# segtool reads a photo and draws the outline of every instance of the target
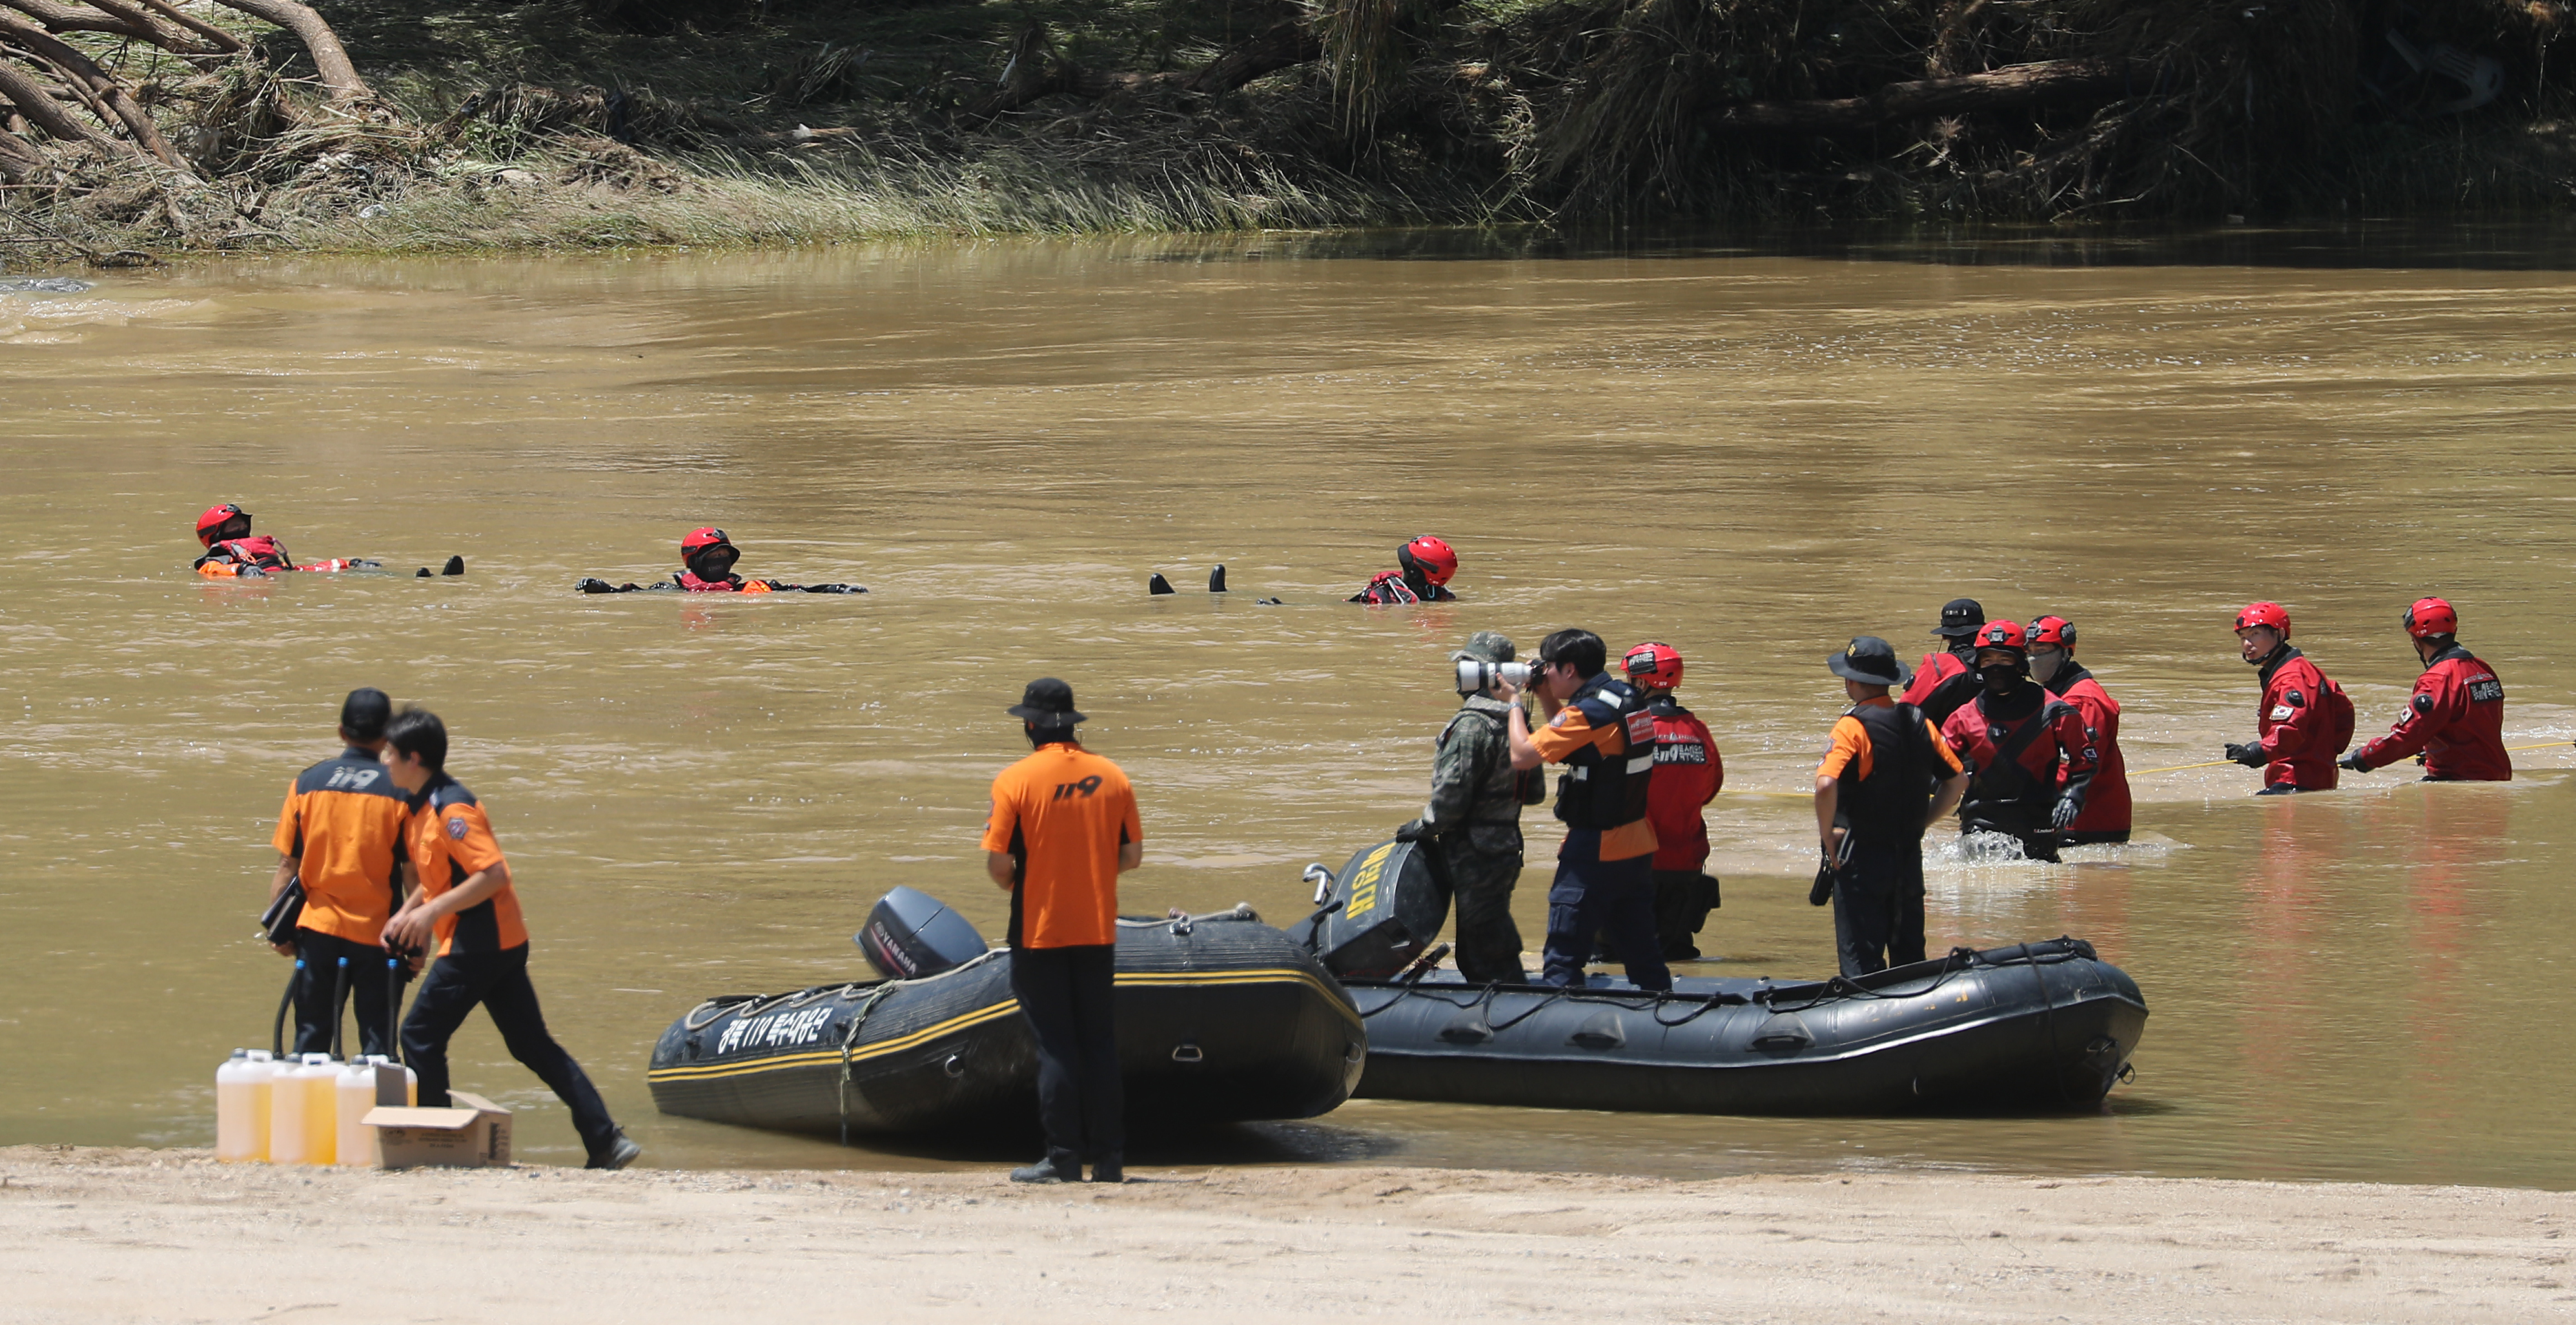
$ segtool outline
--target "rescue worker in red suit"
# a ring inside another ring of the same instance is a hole
[[[1458,560],[1453,548],[1440,538],[1424,534],[1409,541],[1398,550],[1399,569],[1379,573],[1362,590],[1345,601],[1373,605],[1399,605],[1455,601],[1457,596],[1445,587],[1458,569]]]
[[[2099,756],[2099,768],[2089,784],[2079,813],[2063,834],[2064,844],[2126,843],[2132,834],[2132,800],[2125,776],[2125,763],[2118,744],[2119,706],[2074,655],[2078,631],[2074,624],[2059,616],[2042,616],[2028,626],[2032,678],[2078,710],[2089,742]]]
[[[1701,954],[1692,939],[1704,926],[1709,912],[1719,904],[1719,882],[1703,870],[1710,850],[1703,812],[1723,784],[1722,754],[1705,724],[1680,703],[1674,693],[1685,670],[1680,653],[1668,644],[1648,641],[1625,654],[1621,670],[1642,694],[1654,724],[1654,766],[1650,775],[1647,810],[1658,844],[1651,868],[1656,935],[1665,961],[1697,959]],[[1596,954],[1601,961],[1618,961],[1614,942],[1606,931],[1596,938]]]
[[[192,564],[199,574],[213,578],[256,578],[283,571],[306,571],[323,572],[376,567],[381,563],[369,560],[337,559],[300,566],[274,537],[251,534],[253,516],[234,504],[226,503],[208,509],[197,519],[196,532],[205,553]]]
[[[1919,708],[1936,727],[1977,694],[1982,684],[1972,663],[1976,649],[1973,638],[1987,619],[1980,603],[1973,599],[1960,598],[1943,605],[1939,625],[1932,633],[1949,641],[1945,651],[1927,654],[1898,702]]]
[[[761,593],[788,592],[847,594],[868,592],[862,587],[839,583],[800,585],[774,580],[748,579],[732,573],[740,554],[720,528],[703,527],[690,531],[679,543],[683,568],[673,579],[640,586],[632,581],[616,586],[596,578],[584,578],[575,585],[578,592],[592,594],[658,591]]]
[[[2505,692],[2492,669],[2456,642],[2457,618],[2453,607],[2438,597],[2414,602],[2401,619],[2424,666],[2405,711],[2389,733],[2366,744],[2341,763],[2341,767],[2364,773],[2420,754],[2427,781],[2503,781],[2512,779],[2512,767],[2501,736]]]
[[[2351,706],[2338,687],[2288,642],[2293,627],[2283,606],[2268,601],[2249,604],[2235,619],[2242,659],[2256,668],[2263,688],[2258,707],[2258,742],[2224,746],[2224,757],[2245,766],[2265,769],[2265,785],[2258,796],[2334,789],[2338,783],[2335,757],[2345,748],[2351,733]]]
[[[1973,701],[1958,708],[1942,726],[1941,735],[1969,767],[1971,779],[1959,810],[1963,833],[1999,832],[2019,839],[2025,859],[2055,862],[2063,833],[2079,815],[2099,765],[2097,750],[2087,741],[2082,718],[2073,706],[2053,696],[2029,676],[2027,634],[2019,624],[2007,620],[1987,623],[1975,636],[1975,657],[1982,688]]]

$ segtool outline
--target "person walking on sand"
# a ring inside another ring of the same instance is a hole
[[[413,807],[405,834],[412,879],[407,902],[383,929],[386,944],[417,953],[436,943],[435,960],[400,1032],[405,1059],[420,1075],[420,1104],[440,1108],[449,1102],[448,1042],[478,1004],[486,1010],[512,1056],[538,1076],[568,1107],[592,1169],[621,1170],[642,1153],[639,1146],[621,1133],[582,1067],[549,1035],[528,973],[529,941],[510,870],[477,797],[444,770],[449,738],[440,718],[424,709],[407,708],[386,727],[387,771]]]
[[[1037,1162],[1010,1171],[1012,1182],[1079,1182],[1087,1159],[1093,1182],[1123,1182],[1123,1091],[1114,1024],[1116,880],[1142,862],[1142,826],[1132,786],[1118,765],[1081,747],[1073,727],[1084,720],[1065,681],[1045,677],[1027,684],[1022,701],[1005,711],[1021,719],[1033,751],[995,777],[983,840],[989,878],[1012,895],[1008,932],[1012,990],[1037,1042],[1039,1105],[1048,1153]]]

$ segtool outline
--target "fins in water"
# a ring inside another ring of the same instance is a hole
[[[1150,575],[1147,592],[1152,596],[1170,595],[1176,592],[1166,578],[1159,572],[1155,572]]]
[[[450,555],[439,573],[443,576],[461,576],[465,574],[465,562],[461,555]]]
[[[1209,576],[1208,589],[1209,593],[1224,593],[1228,591],[1226,581],[1226,573],[1224,565],[1220,563],[1214,567]]]
[[[420,567],[416,572],[415,578],[432,578],[432,572],[426,567]]]

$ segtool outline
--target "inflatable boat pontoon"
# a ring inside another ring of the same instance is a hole
[[[1368,1058],[1359,1096],[1540,1107],[1720,1114],[1878,1114],[1937,1108],[2090,1108],[2125,1072],[2148,1010],[2135,981],[2079,939],[2063,938],[1949,955],[1859,978],[1804,981],[1684,978],[1660,996],[1598,973],[1581,990],[1510,984],[1470,986],[1454,971],[1429,969],[1449,897],[1427,844],[1390,842],[1363,850],[1336,876],[1314,868],[1322,908],[1299,935],[1342,980],[1367,1022]]]
[[[919,976],[829,985],[769,996],[736,995],[707,1000],[669,1026],[655,1047],[647,1080],[664,1113],[765,1128],[843,1136],[923,1131],[1036,1117],[1034,1044],[1010,989],[1008,949],[985,950],[969,925],[916,892],[898,889],[857,938],[881,969],[927,972]],[[1366,1049],[1362,1024],[1348,996],[1304,948],[1241,907],[1213,915],[1118,922],[1116,961],[1117,1034],[1131,1115],[1198,1121],[1307,1118],[1338,1107],[1357,1083]],[[907,896],[917,909],[909,921],[888,911]]]

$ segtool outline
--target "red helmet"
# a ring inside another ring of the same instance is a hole
[[[2074,624],[2061,617],[2050,615],[2035,619],[2028,628],[2028,640],[2031,645],[2052,645],[2062,648],[2071,648],[2077,643],[2077,630]]]
[[[1399,550],[1399,560],[1407,563],[1408,567],[1418,566],[1427,580],[1435,586],[1444,586],[1455,574],[1458,564],[1457,553],[1443,540],[1434,536],[1424,535],[1412,539]]]
[[[235,505],[227,502],[210,508],[201,514],[196,524],[196,531],[202,546],[211,547],[228,524],[235,520],[242,521],[242,528],[237,536],[247,535],[252,516]]]
[[[2437,597],[2428,597],[2416,601],[2401,618],[2401,623],[2411,636],[2419,639],[2437,636],[2449,637],[2456,634],[2458,625],[2456,611],[2444,600]]]
[[[731,561],[739,559],[739,551],[730,542],[723,530],[713,527],[702,527],[691,531],[681,539],[680,550],[684,566],[697,573],[699,559],[718,549],[731,555],[725,567],[716,571],[719,575],[730,569]]]
[[[1638,686],[1654,689],[1671,689],[1677,687],[1683,678],[1684,663],[1677,649],[1662,642],[1646,642],[1635,646],[1624,656],[1623,667],[1629,680]]]
[[[2268,627],[2277,631],[2285,641],[2291,635],[2291,622],[2286,610],[2277,603],[2264,601],[2250,604],[2237,615],[2234,630],[2241,631],[2256,627]]]
[[[2028,636],[2021,625],[2009,620],[1989,621],[1978,629],[1973,641],[1977,649],[2005,649],[2026,654],[2028,650]]]

